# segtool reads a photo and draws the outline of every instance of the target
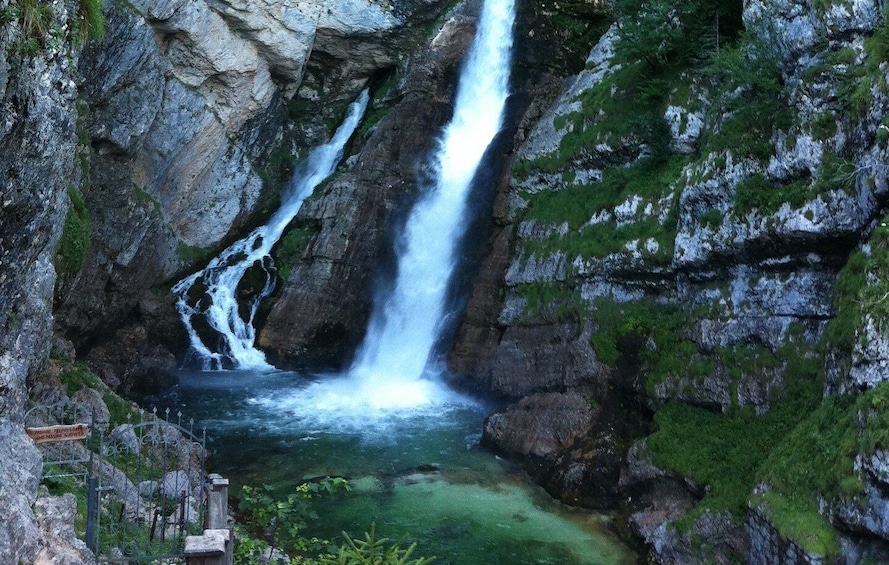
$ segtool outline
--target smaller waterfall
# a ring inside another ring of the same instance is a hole
[[[204,370],[219,370],[225,368],[267,370],[272,369],[262,352],[255,348],[255,332],[253,322],[260,303],[274,290],[276,276],[270,252],[305,201],[319,184],[333,173],[342,156],[344,146],[356,129],[366,109],[369,95],[366,89],[350,106],[345,120],[328,143],[312,150],[305,164],[297,169],[282,200],[282,204],[266,225],[257,228],[246,237],[232,244],[202,270],[187,277],[175,285],[171,290],[178,296],[177,307],[189,337],[192,351],[201,360]],[[266,272],[264,288],[244,305],[239,304],[236,293],[244,274],[254,265]],[[218,336],[219,344],[206,344],[194,324],[200,317]],[[200,294],[192,289],[202,289]]]

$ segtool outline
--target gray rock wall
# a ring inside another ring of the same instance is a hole
[[[52,297],[56,276],[53,264],[68,205],[68,186],[77,186],[78,176],[75,166],[76,122],[74,73],[77,57],[60,30],[68,15],[63,2],[53,2],[51,6],[57,40],[46,42],[47,48],[37,48],[32,56],[22,56],[15,46],[21,38],[18,27],[6,25],[0,39],[0,222],[0,453],[0,506],[4,516],[0,530],[0,561],[7,563],[30,563],[38,551],[38,529],[31,507],[36,497],[41,470],[41,457],[22,427],[30,380],[41,370],[48,355],[52,336]]]

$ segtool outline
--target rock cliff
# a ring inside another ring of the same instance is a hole
[[[489,289],[474,293],[451,356],[451,366],[480,387],[518,401],[486,422],[485,441],[508,454],[531,460],[529,468],[556,496],[590,504],[577,494],[613,489],[597,503],[620,507],[656,562],[856,562],[884,559],[889,546],[876,517],[884,502],[870,461],[883,445],[870,429],[881,419],[886,345],[882,333],[884,221],[887,188],[885,42],[884,12],[876,2],[772,2],[622,3],[614,24],[593,46],[584,69],[549,95],[552,104],[530,104],[498,218],[504,226],[480,276]],[[628,450],[631,438],[648,433],[652,437]]]

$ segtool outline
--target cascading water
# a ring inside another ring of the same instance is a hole
[[[210,262],[206,268],[180,281],[171,290],[178,295],[177,308],[189,337],[192,350],[200,360],[204,370],[216,370],[224,368],[267,370],[274,369],[267,362],[264,354],[255,347],[255,332],[253,321],[260,303],[273,292],[276,278],[270,253],[287,226],[316,187],[334,171],[342,156],[344,146],[354,132],[365,112],[369,97],[366,89],[350,106],[345,120],[328,143],[314,149],[310,154],[304,166],[297,169],[282,200],[282,204],[266,225],[257,228],[246,237],[233,244]],[[266,277],[264,288],[250,300],[243,315],[236,296],[238,286],[247,270],[255,265],[263,269]],[[219,342],[217,347],[206,345],[193,324],[199,316],[218,334]],[[189,295],[197,282],[206,288],[197,299]]]
[[[396,281],[390,293],[373,314],[367,335],[350,370],[350,374],[362,388],[371,391],[383,402],[394,402],[397,406],[427,402],[427,386],[434,386],[422,378],[435,372],[431,358],[442,331],[449,284],[457,264],[457,249],[467,226],[468,200],[473,179],[486,150],[501,127],[508,90],[514,7],[514,0],[487,0],[484,5],[473,44],[461,73],[452,120],[444,130],[431,164],[435,182],[410,213],[400,243]],[[379,393],[381,386],[392,391]]]

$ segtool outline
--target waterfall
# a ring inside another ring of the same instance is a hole
[[[379,303],[371,317],[367,336],[358,351],[349,374],[370,387],[392,387],[394,395],[417,384],[425,374],[434,372],[432,356],[443,329],[449,285],[458,262],[458,248],[468,223],[468,200],[472,182],[484,154],[501,127],[508,90],[514,0],[487,0],[484,5],[473,44],[461,72],[452,120],[444,129],[430,164],[434,181],[410,213],[399,243],[396,280],[387,297]]]
[[[206,268],[180,281],[171,290],[179,297],[176,306],[189,337],[191,349],[201,362],[204,370],[217,370],[225,368],[266,370],[272,369],[262,352],[255,348],[255,331],[253,323],[259,305],[274,289],[276,275],[270,252],[282,235],[285,229],[318,184],[331,175],[342,157],[344,146],[354,132],[365,112],[369,97],[366,89],[350,106],[346,118],[328,143],[313,149],[305,163],[296,170],[282,198],[282,204],[266,225],[256,228],[246,237],[231,245],[209,263]],[[264,287],[244,305],[238,305],[237,289],[245,273],[254,265],[266,273]],[[206,323],[218,337],[218,344],[206,344],[194,324],[199,318]]]

